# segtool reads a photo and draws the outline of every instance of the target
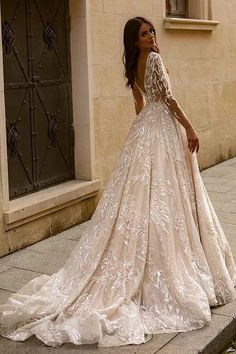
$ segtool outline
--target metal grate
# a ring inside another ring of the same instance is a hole
[[[8,146],[8,162],[10,199],[74,178],[74,148],[72,110],[70,53],[69,0],[1,0],[2,18],[2,33],[5,95],[7,140]]]

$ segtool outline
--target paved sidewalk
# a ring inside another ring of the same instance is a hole
[[[58,348],[52,348],[45,345],[35,337],[30,338],[24,342],[14,342],[0,336],[0,353],[5,354],[21,354],[34,352],[34,354],[56,353],[61,354],[98,354],[119,354],[123,353],[128,354],[152,354],[156,353],[161,354],[179,354],[212,353],[216,354],[220,352],[224,343],[229,342],[234,333],[236,337],[236,300],[235,302],[216,308],[212,310],[212,321],[202,329],[196,330],[191,332],[167,334],[155,335],[146,343],[141,345],[131,345],[122,347],[104,348],[97,348],[97,345],[90,345],[76,346],[72,344],[65,344]],[[84,223],[79,225],[48,239],[39,242],[24,249],[4,257],[0,258],[0,303],[4,303],[12,292],[15,292],[31,279],[44,273],[48,274],[52,274],[58,270],[62,266],[79,239],[82,231],[86,224]],[[236,262],[236,158],[234,158],[203,171],[201,174],[208,192],[231,247]]]

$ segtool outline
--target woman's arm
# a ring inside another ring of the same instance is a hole
[[[198,152],[199,150],[199,140],[196,133],[194,129],[183,110],[174,97],[173,96],[168,98],[166,103],[169,107],[175,117],[179,122],[185,129],[188,143],[188,147],[191,152],[195,152],[194,151]]]
[[[151,58],[153,67],[153,73],[156,92],[158,93],[158,97],[162,99],[172,112],[174,116],[185,129],[188,142],[188,147],[191,152],[198,152],[199,148],[199,140],[195,131],[186,115],[181,107],[173,95],[169,82],[167,73],[161,58],[159,54],[155,53]]]
[[[135,110],[137,115],[139,114],[142,109],[143,109],[145,105],[145,101],[144,97],[141,93],[139,89],[138,89],[135,84],[134,87],[132,89],[133,96],[134,98]]]
[[[172,96],[171,96],[166,99],[166,103],[174,115],[175,117],[184,128],[186,129],[190,127],[192,127],[193,128],[189,120],[184,112],[182,108],[178,103],[176,99]]]

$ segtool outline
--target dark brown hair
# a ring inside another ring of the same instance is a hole
[[[146,23],[153,27],[154,31],[155,39],[156,37],[156,33],[155,29],[153,25],[150,21],[143,17],[135,17],[128,20],[125,25],[124,30],[123,36],[124,50],[122,57],[122,61],[124,65],[125,69],[124,70],[124,74],[127,80],[126,86],[133,88],[134,84],[134,72],[137,64],[137,60],[139,55],[139,48],[135,44],[139,38],[139,30],[142,24]]]

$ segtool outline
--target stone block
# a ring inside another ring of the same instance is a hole
[[[63,249],[68,255],[75,248],[78,242],[74,240],[68,240],[70,239],[61,238],[58,234],[57,236],[51,237],[49,239],[38,242],[28,247],[28,251],[33,251],[47,253],[52,253],[56,251],[63,252]]]
[[[234,224],[227,223],[221,222],[221,226],[222,226],[225,233],[233,240],[233,239],[235,240],[236,229],[236,225]],[[235,255],[236,257],[236,254]]]
[[[9,265],[7,265],[3,263],[2,265],[1,263],[0,269],[0,273],[2,273],[11,268],[11,266]]]
[[[51,234],[51,219],[50,215],[48,215],[33,221],[22,225],[9,231],[8,232],[8,237],[10,245],[10,252],[13,252],[26,247],[27,246],[42,239],[49,237]]]
[[[224,202],[228,202],[232,200],[234,198],[233,195],[220,193],[218,192],[213,192],[209,191],[208,193],[211,200],[211,201],[215,202],[214,201]]]
[[[51,214],[51,232],[54,236],[63,230],[69,229],[68,228],[77,224],[82,221],[81,218],[81,210],[80,205],[81,204],[77,203],[65,208],[64,208],[56,212]]]
[[[101,93],[103,98],[111,98],[111,97],[115,99],[118,97],[123,97],[127,96],[129,92],[127,88],[125,86],[125,80],[123,76],[123,72],[124,68],[120,57],[120,62],[119,64],[115,63],[113,64],[100,65],[100,75]],[[120,113],[122,112],[121,110]]]
[[[80,239],[83,232],[87,227],[89,224],[90,220],[86,222],[84,222],[67,230],[63,232],[56,236],[57,237],[58,235],[58,238],[63,239],[61,238],[65,239],[77,241]]]
[[[224,349],[224,346],[231,337],[232,339],[235,329],[235,325],[232,318],[226,316],[218,315],[213,312],[211,321],[202,328],[192,331],[184,332],[180,333],[174,338],[157,353],[160,354],[168,354],[172,353],[174,354],[179,353],[183,354],[198,353],[211,354],[220,353],[220,351]],[[222,340],[222,336],[224,336],[224,340]]]
[[[13,292],[9,290],[6,290],[0,289],[0,304],[2,304],[6,303],[8,299],[11,295]],[[1,280],[1,275],[0,278]]]
[[[230,201],[232,202],[224,203],[224,210],[225,212],[234,213],[236,214],[236,201]]]
[[[225,185],[223,184],[229,185],[229,181],[230,182],[227,178],[221,177],[208,176],[206,175],[207,176],[202,176],[202,178],[203,180],[206,185],[210,184],[221,185]]]
[[[216,177],[221,177],[229,179],[231,179],[230,174],[232,174],[234,175],[235,173],[232,168],[233,167],[227,166],[222,166],[217,165],[213,166],[210,166],[212,167],[204,171],[203,175],[206,176],[211,177],[209,176]]]
[[[93,64],[97,64],[114,63],[120,64],[122,50],[122,33],[120,30],[120,20],[119,15],[115,14],[96,13],[91,15],[91,23],[92,27],[91,30],[92,38],[93,60]]]
[[[96,99],[102,98],[102,94],[101,75],[101,68],[102,64],[93,64],[93,78],[92,82],[93,92],[93,96],[94,102],[92,103],[96,104]]]
[[[199,353],[198,349],[192,349],[189,345],[187,348],[183,347],[178,347],[180,346],[175,345],[170,342],[160,350],[159,349],[158,354],[160,353],[161,354],[197,354]]]
[[[212,308],[212,313],[216,314],[230,317],[236,319],[236,300],[233,300],[235,301],[229,303],[225,305]]]
[[[209,55],[208,57],[202,58],[196,57],[191,59],[186,57],[178,59],[173,58],[169,60],[167,55],[168,63],[167,67],[170,68],[170,71],[172,82],[178,84],[181,80],[181,86],[186,85],[191,88],[195,86],[197,88],[198,85],[203,85],[203,90],[207,88],[206,83],[208,82],[223,81],[225,73],[225,58],[213,58]]]
[[[17,341],[17,342],[4,337],[0,336],[0,347],[2,351],[3,354],[25,354],[31,352],[31,353],[35,351],[41,345],[41,341],[35,336],[32,336],[23,342]]]
[[[209,183],[205,183],[205,185],[207,189],[208,193],[209,191],[221,193],[225,193],[231,190],[232,187],[228,185],[224,184]]]
[[[234,24],[230,24],[227,26],[229,42],[229,54],[231,57],[235,57],[236,55],[236,45],[235,41],[236,33],[236,20]],[[235,11],[236,10],[231,11],[234,13]],[[236,19],[236,16],[235,17]]]
[[[5,255],[9,253],[9,243],[6,232],[4,230],[2,233],[1,231],[0,242],[0,257]]]
[[[17,291],[21,288],[28,282],[36,277],[40,276],[42,274],[35,272],[33,272],[29,270],[16,268],[12,268],[0,274],[0,288],[4,290],[7,290],[13,292]]]
[[[64,264],[66,260],[70,253],[70,251],[64,250],[60,252],[56,249],[52,252],[42,252],[25,249],[14,253],[7,256],[7,260],[4,260],[5,264],[14,267],[22,268],[24,270],[28,270],[32,272],[36,272],[50,275],[58,271]]]
[[[127,7],[126,5],[127,1],[123,0],[103,0],[103,9],[104,13],[108,13],[123,14],[127,14]],[[138,1],[137,4],[139,3]]]
[[[185,87],[185,93],[186,107],[188,114],[191,118],[191,120],[194,126],[201,132],[201,131],[205,132],[211,129],[211,117],[209,113],[209,105],[207,97],[207,91],[205,85],[201,85],[197,86],[191,85],[190,87],[189,85]],[[191,98],[195,97],[198,99],[193,99]]]
[[[236,187],[236,175],[234,180],[233,178],[229,180],[228,180],[227,184],[231,186]]]
[[[94,13],[102,13],[103,11],[103,0],[91,0],[90,3],[90,7],[92,15]]]
[[[123,0],[103,0],[103,7],[104,13],[127,15],[127,19],[131,17],[138,16],[147,16],[148,18],[153,17],[152,5],[151,1],[143,2],[144,1],[130,0],[129,1]]]
[[[203,169],[207,168],[211,166],[215,163],[215,159],[218,154],[214,144],[211,144],[208,142],[212,140],[212,135],[210,132],[209,137],[210,135],[209,140],[207,139],[205,135],[201,136],[200,139],[200,149],[198,153],[198,160],[200,168],[201,171],[202,169],[202,175],[205,176],[210,175],[210,173]]]
[[[94,124],[95,132],[96,168],[103,188],[114,169],[123,143],[131,127],[132,122],[135,117],[134,112],[133,115],[129,114],[129,110],[134,108],[134,106],[128,105],[128,101],[126,97],[119,97],[115,98],[109,98],[102,100],[103,99],[96,100],[94,110],[96,117]],[[125,113],[127,120],[122,122],[121,116]]]
[[[217,214],[218,217],[220,221],[221,222],[225,223],[232,224],[236,225],[236,215],[235,213],[225,212],[223,211],[219,211]]]
[[[94,197],[88,198],[85,200],[81,201],[80,205],[81,213],[81,219],[82,223],[86,222],[90,220],[95,210],[97,203],[97,195]],[[100,188],[99,193],[101,189],[102,188]],[[80,223],[79,225],[81,225]],[[84,227],[83,225],[82,227]]]
[[[230,191],[229,189],[229,194],[233,194],[235,197],[234,198],[235,200],[236,194],[236,187],[231,187]],[[236,173],[236,172],[235,171],[235,173]]]

